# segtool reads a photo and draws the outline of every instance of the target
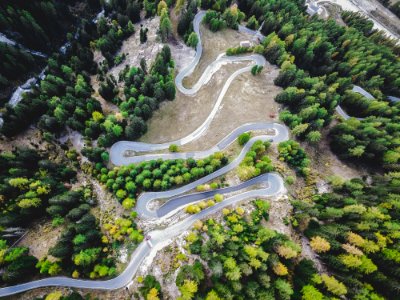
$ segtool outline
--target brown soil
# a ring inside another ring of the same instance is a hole
[[[376,19],[383,25],[390,30],[392,34],[399,38],[400,38],[400,19],[393,13],[388,9],[381,4],[378,0],[355,0],[356,4],[364,8]]]
[[[291,226],[287,225],[285,219],[290,217],[292,211],[292,207],[287,196],[281,196],[275,197],[269,201],[270,203],[269,219],[267,223],[267,227],[275,230],[281,233],[290,236],[293,234]]]
[[[279,70],[274,66],[266,66],[260,75],[254,76],[249,73],[242,74],[236,78],[226,94],[219,111],[203,137],[183,147],[182,150],[203,150],[211,147],[237,127],[249,122],[266,121],[271,121],[269,114],[278,112],[278,107],[273,98],[280,92],[280,88],[273,85],[273,80],[278,74]],[[144,142],[157,143],[172,141],[182,138],[192,132],[202,124],[209,114],[227,78],[236,70],[246,65],[246,63],[224,65],[217,71],[206,85],[193,97],[186,96],[178,92],[175,101],[163,103],[159,110],[155,112],[148,124],[148,131],[140,140]],[[199,78],[208,64],[215,60],[217,56],[228,48],[237,45],[240,36],[236,31],[228,30],[212,34],[208,29],[203,28],[204,41],[204,52],[199,64],[194,72],[188,79],[187,87]]]
[[[311,168],[317,171],[319,179],[323,180],[327,180],[328,176],[339,176],[346,180],[357,177],[361,177],[369,172],[358,165],[353,164],[346,162],[341,161],[332,151],[329,145],[329,140],[327,136],[329,129],[329,127],[322,132],[322,138],[319,144],[312,146],[304,142],[302,145],[311,159]]]
[[[136,32],[124,41],[121,48],[117,54],[125,54],[126,58],[122,63],[110,69],[108,73],[113,75],[118,80],[119,73],[124,69],[126,65],[139,67],[141,58],[145,58],[148,68],[150,68],[158,52],[162,49],[163,45],[157,33],[159,24],[159,17],[155,17],[150,19],[146,19],[137,24],[135,24]],[[171,38],[171,43],[167,44],[171,49],[172,54],[177,70],[181,68],[192,60],[195,54],[195,51],[181,42]],[[98,91],[100,83],[95,74],[91,78],[91,84],[94,90],[92,96],[99,101],[105,114],[114,114],[119,112],[119,108],[115,105],[107,101],[99,95]],[[144,28],[148,28],[148,39],[146,43],[142,44],[140,42],[139,33],[141,24]],[[99,62],[104,59],[100,52],[96,50],[94,53],[94,61]]]
[[[236,128],[246,123],[257,122],[276,121],[276,119],[269,117],[271,113],[277,115],[280,106],[274,100],[275,96],[280,92],[280,88],[273,84],[273,80],[278,74],[278,70],[272,66],[267,66],[260,75],[254,76],[249,73],[241,74],[233,83],[226,94],[219,111],[203,136],[199,139],[192,142],[185,147],[188,150],[202,150],[207,149],[216,144]]]
[[[156,111],[148,122],[148,131],[141,139],[141,141],[150,142],[166,142],[175,140],[183,137],[192,132],[203,123],[211,111],[218,96],[218,93],[212,93],[212,91],[220,91],[223,85],[228,78],[236,69],[239,65],[227,65],[219,70],[207,84],[194,96],[188,96],[177,91],[176,98],[171,102],[165,102],[161,104],[160,108]]]
[[[212,32],[203,25],[200,26],[202,45],[203,43],[203,51],[202,56],[199,63],[192,74],[183,80],[184,86],[192,86],[200,77],[209,64],[215,60],[220,54],[225,52],[228,48],[233,47],[239,46],[239,42],[243,40],[248,40],[248,36],[239,32],[234,30],[228,29],[221,31],[216,32]]]
[[[0,137],[0,151],[11,151],[16,148],[33,148],[39,150],[45,150],[50,144],[44,141],[41,133],[39,129],[35,128],[30,128],[15,137],[9,139],[4,137]]]
[[[336,21],[338,25],[345,26],[347,26],[346,25],[341,17],[341,10],[342,10],[340,6],[336,4],[326,2],[321,4],[326,10],[330,18],[332,18]]]
[[[93,186],[93,190],[97,197],[98,205],[96,208],[95,214],[98,218],[101,226],[112,221],[112,220],[116,219],[120,217],[124,214],[124,210],[122,206],[118,201],[105,187],[101,185],[95,180],[90,180]]]
[[[117,78],[120,71],[124,69],[125,65],[134,66],[139,66],[141,58],[145,58],[149,68],[149,62],[153,61],[157,53],[161,50],[162,46],[160,39],[157,34],[158,29],[159,25],[159,17],[153,17],[155,18],[141,20],[143,21],[135,25],[135,33],[123,42],[121,49],[118,52],[118,54],[123,54],[124,52],[127,56],[125,60],[120,64],[111,69],[109,73],[113,74]],[[148,38],[147,42],[143,44],[140,43],[140,39],[139,37],[141,24],[144,28],[148,28],[147,38]]]
[[[39,222],[32,225],[27,233],[24,237],[18,244],[19,248],[25,246],[30,248],[30,254],[34,256],[40,260],[42,258],[46,256],[49,249],[55,245],[63,230],[63,226],[61,226],[54,228],[50,222]]]

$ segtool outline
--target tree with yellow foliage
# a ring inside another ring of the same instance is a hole
[[[172,30],[172,25],[169,16],[167,8],[163,8],[161,11],[160,16],[160,24],[159,29],[161,36],[162,41],[165,42],[171,34]]]
[[[347,289],[345,285],[337,280],[335,277],[327,275],[328,274],[323,274],[320,276],[322,281],[325,285],[328,290],[329,291],[335,295],[340,296],[346,295],[347,293]]]
[[[157,10],[157,15],[160,16],[161,14],[163,9],[168,10],[168,6],[166,2],[163,0],[162,0],[158,3]]]
[[[207,300],[222,300],[214,290],[212,290],[207,294],[206,299]]]
[[[278,246],[276,250],[279,256],[280,256],[286,259],[296,258],[301,250],[297,245],[289,241],[287,241],[283,244]]]
[[[160,300],[160,298],[158,296],[158,290],[155,288],[151,288],[149,292],[146,297],[146,300]]]
[[[329,251],[331,247],[329,242],[324,238],[319,236],[315,236],[311,238],[310,245],[313,250],[318,253],[323,253]]]
[[[45,300],[60,300],[63,295],[61,291],[56,291],[51,293],[46,296]]]
[[[273,270],[276,275],[280,276],[284,276],[288,275],[288,270],[286,266],[280,262],[279,262],[273,266]]]
[[[303,287],[301,291],[302,293],[302,300],[322,300],[324,299],[324,295],[317,289],[313,286],[311,285],[307,285]]]
[[[359,256],[362,256],[363,254],[363,252],[361,250],[354,246],[348,243],[344,244],[343,243],[342,247],[347,253]]]
[[[363,238],[359,235],[355,233],[351,232],[349,232],[347,236],[347,239],[349,243],[356,246],[361,247],[363,246],[365,242],[364,238]]]
[[[181,293],[181,296],[177,299],[182,300],[188,300],[193,299],[194,295],[197,291],[198,290],[198,286],[196,282],[191,280],[185,280],[183,284],[183,285],[178,288]]]

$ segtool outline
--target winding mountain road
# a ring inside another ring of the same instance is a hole
[[[126,155],[127,151],[138,153],[145,151],[149,152],[158,150],[167,149],[171,143],[159,144],[151,144],[136,142],[123,141],[115,143],[110,150],[110,159],[113,164],[118,166],[141,162],[160,158],[165,160],[170,159],[184,159],[191,158],[198,159],[206,157],[216,152],[221,151],[228,147],[240,134],[251,131],[269,131],[274,133],[268,136],[274,142],[281,142],[287,140],[289,137],[289,131],[287,127],[279,123],[261,122],[256,123],[248,123],[238,127],[229,134],[216,145],[210,149],[203,151],[184,152],[170,153],[134,155]]]
[[[263,181],[268,177],[261,176],[259,179],[247,181],[235,186],[210,192],[204,192],[191,195],[191,197],[186,196],[172,199],[162,206],[157,210],[152,210],[149,208],[149,204],[156,199],[164,199],[177,196],[196,188],[198,186],[216,178],[232,170],[238,166],[252,146],[257,140],[266,141],[270,139],[270,136],[256,136],[246,143],[240,153],[232,162],[212,173],[193,182],[173,190],[164,191],[162,192],[152,192],[142,193],[137,200],[136,210],[141,218],[158,218],[163,217],[190,203],[209,198],[209,194],[222,193],[228,193],[242,189]],[[280,185],[276,178],[274,181],[269,183],[271,186]]]
[[[203,49],[201,41],[200,23],[205,14],[205,11],[200,11],[195,17],[193,22],[194,30],[199,37],[199,41],[196,47],[196,55],[192,62],[178,73],[175,79],[176,86],[179,91],[186,95],[195,95],[202,86],[207,83],[216,71],[223,65],[227,63],[231,63],[247,61],[253,62],[253,64],[240,69],[231,74],[225,83],[217,98],[212,110],[204,122],[200,126],[187,136],[177,140],[166,143],[152,144],[140,142],[124,141],[117,142],[111,147],[110,154],[110,160],[113,164],[118,165],[127,164],[137,162],[137,158],[128,158],[123,155],[128,150],[133,150],[135,153],[140,152],[149,152],[168,149],[171,144],[175,144],[181,146],[193,141],[203,135],[216,115],[221,105],[223,99],[230,86],[236,77],[246,72],[250,72],[253,65],[265,66],[267,62],[264,57],[258,54],[245,55],[241,56],[227,56],[223,53],[213,62],[207,67],[199,79],[192,88],[185,88],[183,85],[183,79],[193,73],[200,60]],[[253,125],[246,125],[247,131],[263,129],[254,123]],[[272,123],[267,125],[268,129],[273,127]],[[233,132],[240,134],[238,128]],[[275,126],[283,126],[278,124]]]
[[[165,159],[186,158],[190,157],[197,158],[204,157],[228,147],[241,133],[253,130],[266,130],[273,131],[273,135],[263,135],[252,138],[243,148],[238,157],[228,164],[215,172],[196,181],[176,189],[168,191],[143,193],[138,199],[136,208],[141,218],[166,218],[177,210],[188,204],[209,198],[218,193],[224,194],[241,191],[242,192],[229,197],[213,206],[209,207],[194,215],[187,217],[181,221],[162,230],[155,230],[146,234],[151,237],[152,248],[146,241],[139,244],[132,254],[128,265],[120,275],[112,279],[103,281],[73,279],[65,277],[52,277],[7,287],[0,289],[0,297],[11,295],[37,288],[49,286],[66,287],[105,290],[115,290],[128,285],[144,259],[162,248],[173,238],[190,228],[195,221],[206,217],[218,211],[222,208],[244,200],[278,195],[285,191],[283,180],[277,173],[264,174],[238,185],[206,192],[181,195],[193,189],[198,185],[205,183],[234,169],[241,161],[254,142],[258,140],[278,142],[289,139],[289,132],[286,126],[276,123],[255,123],[245,124],[237,128],[210,150],[184,153],[147,154],[131,157],[124,157],[125,150],[131,150],[138,153],[156,151],[166,149],[172,144],[183,145],[201,136],[207,129],[209,124],[214,117],[227,90],[232,82],[238,75],[251,70],[251,65],[233,73],[226,82],[219,95],[216,103],[211,113],[204,123],[190,135],[177,141],[163,144],[150,144],[135,142],[119,142],[113,145],[110,151],[111,162],[117,165],[126,165],[136,162],[160,158]],[[182,80],[193,72],[199,61],[202,53],[201,38],[199,26],[205,12],[201,11],[196,16],[194,22],[194,28],[199,37],[196,56],[192,63],[181,71],[176,78],[177,89],[188,95],[194,95],[211,77],[222,64],[248,60],[260,65],[265,65],[266,61],[261,55],[253,55],[229,57],[221,54],[204,72],[199,81],[190,89],[183,87]],[[157,210],[151,210],[148,204],[157,199],[162,199],[176,197],[169,200]],[[257,185],[256,189],[244,191],[244,189]]]

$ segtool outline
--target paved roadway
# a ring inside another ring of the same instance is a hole
[[[356,92],[362,95],[366,98],[370,100],[374,100],[375,99],[374,96],[361,87],[356,85],[354,85],[352,91],[355,92]],[[349,115],[342,109],[340,105],[338,105],[335,110],[343,119],[347,120],[351,118],[354,118],[358,120],[363,120],[366,118],[353,117]],[[387,96],[388,100],[392,102],[393,103],[400,102],[400,98],[392,96]]]
[[[128,150],[133,150],[135,153],[140,152],[149,152],[168,149],[171,144],[175,144],[181,146],[201,137],[207,129],[217,113],[224,97],[230,86],[236,77],[246,72],[250,72],[252,67],[256,65],[266,66],[267,62],[264,57],[258,54],[254,54],[239,56],[227,56],[223,53],[213,62],[207,67],[199,79],[192,88],[188,88],[184,87],[182,82],[184,78],[192,74],[199,62],[203,49],[201,40],[200,23],[205,14],[205,11],[200,11],[195,17],[193,22],[195,31],[199,38],[199,43],[197,44],[195,57],[191,63],[179,72],[175,79],[177,89],[184,94],[194,96],[201,87],[209,81],[214,73],[224,64],[246,61],[252,62],[252,64],[238,70],[231,74],[220,92],[211,112],[203,123],[189,135],[178,140],[172,141],[166,143],[152,144],[139,142],[125,141],[121,141],[114,144],[110,150],[110,160],[114,165],[119,165],[136,162],[136,158],[125,158],[124,153]],[[257,130],[257,124],[246,125],[247,131],[252,130]],[[237,128],[234,132],[240,132]],[[266,126],[271,127],[272,123]]]
[[[233,142],[242,133],[256,130],[273,131],[273,135],[268,136],[275,142],[280,142],[288,139],[289,132],[287,127],[279,123],[261,122],[256,123],[248,123],[238,127],[229,134],[216,145],[210,149],[203,151],[197,151],[181,153],[180,152],[174,153],[152,154],[148,154],[128,156],[124,155],[127,151],[131,151],[133,153],[139,153],[145,151],[149,151],[162,150],[158,147],[165,144],[149,144],[145,143],[124,141],[115,143],[110,150],[110,159],[113,164],[118,166],[131,164],[149,160],[162,158],[163,159],[184,159],[191,158],[198,159],[206,157],[216,152],[223,150]],[[164,147],[168,148],[169,145],[174,143],[166,143]],[[154,148],[150,148],[154,145]]]
[[[0,289],[0,297],[15,294],[36,288],[51,286],[92,289],[107,290],[115,290],[127,286],[131,281],[144,259],[154,251],[161,249],[168,241],[182,233],[191,227],[196,220],[202,219],[216,212],[225,207],[247,199],[253,199],[258,197],[262,197],[278,195],[284,191],[283,179],[278,175],[273,172],[268,174],[262,175],[249,182],[250,186],[256,183],[267,182],[268,187],[247,191],[228,198],[223,201],[196,214],[192,215],[177,223],[163,230],[156,230],[149,233],[153,247],[150,247],[147,242],[142,242],[135,250],[132,254],[128,265],[124,271],[118,276],[112,279],[103,281],[85,280],[74,279],[65,277],[53,277],[21,284]],[[191,194],[186,197],[193,197]],[[206,198],[210,197],[208,193]],[[240,186],[245,188],[245,185]]]
[[[166,199],[177,196],[194,189],[198,186],[216,178],[236,168],[240,163],[253,144],[258,140],[266,141],[272,138],[269,136],[256,136],[246,143],[240,153],[232,162],[212,173],[193,182],[173,190],[171,190],[160,192],[149,192],[141,194],[137,200],[136,210],[141,218],[157,218],[164,217],[188,204],[202,199],[206,199],[210,197],[209,195],[221,192],[223,193],[227,193],[239,190],[250,186],[265,180],[267,177],[247,181],[236,186],[211,192],[205,192],[193,194],[189,197],[186,196],[172,199],[157,210],[151,210],[148,205],[153,201],[159,199]],[[270,185],[274,185],[276,181],[270,183]]]
[[[157,230],[150,232],[152,247],[146,242],[142,242],[131,255],[129,264],[120,275],[110,280],[100,281],[75,279],[64,277],[52,277],[7,287],[0,289],[0,297],[19,293],[36,288],[51,286],[107,290],[113,290],[127,286],[145,258],[163,247],[168,241],[190,228],[195,221],[206,217],[218,211],[222,208],[244,200],[281,194],[285,190],[282,178],[276,173],[263,174],[239,185],[207,192],[190,194],[171,199],[156,211],[149,210],[148,205],[152,200],[175,197],[193,189],[198,185],[206,182],[231,170],[237,166],[251,146],[257,140],[267,140],[272,139],[275,143],[288,139],[289,133],[286,127],[277,123],[254,123],[242,125],[209,150],[186,153],[150,154],[129,158],[123,156],[124,150],[132,150],[136,152],[148,152],[165,149],[171,144],[182,145],[197,138],[205,131],[212,120],[227,90],[234,79],[240,74],[251,70],[251,65],[232,73],[219,95],[216,105],[205,122],[189,136],[173,142],[162,144],[149,144],[133,142],[118,142],[110,150],[111,161],[117,165],[122,165],[145,160],[160,158],[167,159],[192,157],[197,158],[203,157],[226,148],[241,133],[252,130],[269,129],[274,131],[274,136],[267,135],[252,138],[243,148],[239,156],[227,165],[213,173],[194,182],[174,190],[162,192],[144,193],[138,198],[137,209],[142,218],[165,218],[184,205],[212,197],[216,193],[224,194],[242,190],[248,187],[258,184],[263,184],[261,188],[243,192],[230,197],[219,203],[162,230]],[[262,56],[252,55],[233,57],[219,56],[212,67],[207,68],[197,84],[190,89],[182,87],[182,79],[192,73],[200,59],[202,51],[199,27],[204,11],[196,15],[194,22],[194,27],[199,37],[196,56],[193,62],[179,73],[176,79],[176,85],[183,93],[194,94],[212,75],[222,64],[245,60],[252,61],[256,64],[265,65],[266,61]]]

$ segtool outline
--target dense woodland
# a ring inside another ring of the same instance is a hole
[[[202,221],[197,221],[186,237],[188,258],[183,252],[176,255],[183,261],[190,259],[193,263],[183,265],[179,270],[175,282],[181,294],[180,299],[206,299],[210,300],[229,299],[324,299],[328,297],[338,297],[349,294],[346,286],[339,280],[333,276],[324,273],[319,275],[312,261],[300,258],[301,247],[286,236],[266,227],[269,216],[269,202],[262,200],[254,200],[250,215],[240,206],[235,209],[223,208],[223,220],[219,221],[212,218]],[[157,289],[157,294],[162,299],[162,288],[154,277],[149,276],[144,279],[140,292],[147,300]],[[364,291],[357,295],[362,299]]]
[[[0,225],[7,227],[26,227],[31,222],[38,218],[42,217],[46,212],[50,199],[67,191],[67,186],[75,180],[75,171],[70,167],[66,165],[53,162],[45,158],[44,154],[41,154],[34,150],[28,149],[19,149],[11,153],[5,152],[1,153],[0,158],[1,165],[0,174],[1,183],[0,188],[2,212],[0,219]]]
[[[18,43],[15,46],[0,42],[0,92],[0,104],[4,104],[5,100],[9,97],[13,88],[20,82],[25,80],[31,76],[40,72],[39,70],[45,66],[45,60],[41,57],[27,51],[30,50],[40,51],[44,54],[49,55],[54,52],[58,52],[61,45],[72,39],[80,18],[93,18],[100,9],[100,1],[96,0],[78,1],[74,0],[68,1],[51,0],[41,1],[11,1],[5,0],[0,3],[0,32],[10,39]]]
[[[143,191],[154,191],[167,190],[177,186],[183,185],[212,173],[227,164],[228,158],[222,153],[216,153],[211,156],[197,161],[190,158],[186,160],[153,160],[137,164],[132,164],[128,166],[119,167],[109,170],[103,167],[100,171],[98,177],[102,183],[106,185],[108,189],[114,193],[118,199],[126,209],[130,209],[134,207],[137,196]]]
[[[400,49],[393,41],[372,28],[373,23],[358,13],[342,12],[341,17],[347,26],[338,25],[332,18],[326,21],[306,15],[303,0],[238,0],[236,6],[225,0],[153,1],[149,0],[73,1],[44,0],[40,1],[3,1],[0,5],[0,31],[26,48],[0,43],[0,88],[6,92],[22,79],[46,66],[45,77],[14,107],[7,105],[3,114],[4,124],[0,131],[7,138],[13,138],[33,125],[37,126],[46,140],[53,142],[67,130],[75,130],[85,138],[85,146],[80,154],[64,145],[66,158],[50,159],[47,151],[20,149],[0,153],[0,263],[2,284],[14,283],[42,276],[66,275],[75,278],[109,278],[117,275],[116,252],[126,244],[133,250],[146,234],[137,226],[136,200],[142,192],[167,190],[199,179],[228,164],[231,157],[219,152],[203,159],[154,160],[122,167],[112,167],[107,149],[118,140],[137,140],[147,131],[147,122],[163,101],[173,101],[176,95],[174,80],[175,66],[168,43],[179,37],[190,47],[196,47],[199,40],[193,29],[192,21],[199,8],[207,10],[203,23],[212,31],[236,29],[240,23],[254,30],[261,25],[265,40],[252,48],[227,48],[228,56],[252,51],[264,55],[268,61],[281,67],[275,84],[284,90],[274,99],[283,106],[279,119],[291,128],[292,139],[278,144],[276,159],[287,165],[300,183],[309,181],[313,174],[311,160],[300,143],[317,144],[327,137],[332,149],[341,159],[362,163],[381,174],[347,181],[331,177],[331,192],[313,195],[308,200],[292,199],[294,213],[284,220],[306,239],[325,267],[323,272],[318,272],[314,262],[303,258],[299,242],[268,228],[269,202],[256,199],[250,207],[223,209],[222,216],[197,222],[186,238],[185,254],[178,259],[184,262],[177,272],[175,283],[183,299],[325,299],[329,298],[370,299],[399,299],[400,269],[399,226],[400,105],[389,101],[388,96],[400,96]],[[144,45],[147,41],[147,29],[137,24],[141,18],[159,17],[158,39],[165,44],[153,61],[141,60],[139,65],[127,66],[115,77],[108,72],[125,60],[125,54],[118,53],[124,40],[133,35]],[[12,246],[18,237],[38,220],[48,220],[54,228],[61,228],[61,235],[41,260],[31,255],[27,247]],[[235,172],[242,182],[270,171],[284,172],[273,163],[271,143],[258,141],[253,145]],[[97,198],[92,185],[77,182],[76,172],[82,172],[103,186],[122,206],[124,213],[117,217],[112,216],[100,221],[96,214]],[[153,275],[141,278],[137,295],[148,299],[163,299],[163,288]],[[194,214],[225,199],[218,193],[214,198],[187,207],[185,213]],[[355,84],[369,91],[376,99],[369,99],[351,90]],[[344,121],[334,116],[338,104],[353,118]],[[116,107],[117,112],[109,114],[103,111],[99,99]],[[250,141],[250,132],[238,137],[240,147]],[[172,14],[176,14],[178,36],[173,37]],[[92,77],[99,81],[98,97],[91,85]],[[48,58],[35,56],[24,48],[43,52]],[[96,50],[104,59],[99,65],[93,61]],[[293,175],[284,179],[289,186],[295,182]],[[73,293],[60,299],[82,299]],[[80,155],[90,161],[79,166]],[[197,192],[206,190],[208,185],[197,186]],[[389,7],[396,13],[399,3]],[[93,19],[104,7],[104,15]],[[211,188],[219,188],[222,184],[212,183]],[[169,148],[171,152],[179,151],[178,146]],[[65,51],[58,50],[67,41]],[[254,68],[253,75],[263,70]]]
[[[368,294],[366,289],[377,292],[390,299],[396,299],[400,296],[398,288],[400,283],[399,269],[400,265],[399,253],[399,211],[400,189],[398,173],[389,173],[383,176],[374,176],[371,180],[355,179],[345,182],[339,178],[332,178],[332,183],[333,192],[320,195],[315,195],[313,204],[297,201],[293,203],[296,211],[294,216],[299,229],[305,233],[314,243],[310,244],[330,269],[336,273],[338,278],[349,287],[348,297],[354,299],[358,291]]]

